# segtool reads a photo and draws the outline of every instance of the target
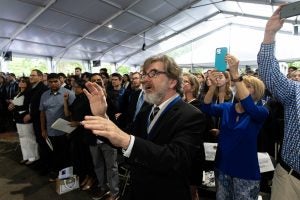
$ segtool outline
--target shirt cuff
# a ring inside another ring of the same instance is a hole
[[[125,149],[122,149],[123,156],[127,157],[128,159],[130,157],[132,149],[134,144],[135,138],[133,135],[130,135],[130,142],[128,147],[125,151]]]

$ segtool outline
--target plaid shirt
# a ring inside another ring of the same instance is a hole
[[[284,106],[284,115],[285,119],[284,124],[284,137],[282,147],[281,156],[283,161],[300,174],[300,82],[295,81],[287,79],[280,71],[279,64],[274,54],[275,48],[275,43],[271,44],[262,44],[259,52],[257,57],[258,63],[259,74],[262,79],[268,88],[271,92]]]

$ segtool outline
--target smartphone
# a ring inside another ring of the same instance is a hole
[[[300,15],[300,1],[298,1],[296,2],[291,3],[284,5],[281,9],[280,14],[280,18],[283,19],[284,19],[294,16]]]
[[[228,52],[228,48],[226,47],[221,47],[216,49],[215,58],[215,67],[217,70],[218,71],[224,72],[225,71],[227,67],[227,63],[225,59],[226,56]]]

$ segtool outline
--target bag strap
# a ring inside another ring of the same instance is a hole
[[[74,179],[73,183],[71,187],[69,187],[69,183],[68,185],[67,181],[69,179],[65,179],[64,182],[65,187],[71,190],[72,188],[73,190],[73,188],[76,184],[76,177],[69,177],[73,179]]]

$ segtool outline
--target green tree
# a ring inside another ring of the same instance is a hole
[[[77,67],[78,67],[82,69],[82,73],[83,72],[85,71],[84,66],[83,66],[81,61],[72,61],[65,60],[58,62],[56,65],[56,71],[57,73],[62,72],[66,74],[67,75],[69,75],[74,74],[76,66]]]
[[[288,63],[289,68],[291,66],[298,67],[296,68],[300,69],[300,61],[296,61]]]
[[[123,75],[124,74],[129,74],[130,72],[130,67],[128,66],[120,66],[119,68],[118,66],[117,72]]]
[[[45,59],[31,58],[27,58],[13,57],[12,61],[11,61],[8,63],[7,64],[8,71],[16,74],[17,77],[25,75],[25,76],[29,76],[30,73],[32,69],[38,69],[42,71],[43,72],[47,72],[48,70],[47,64]]]

